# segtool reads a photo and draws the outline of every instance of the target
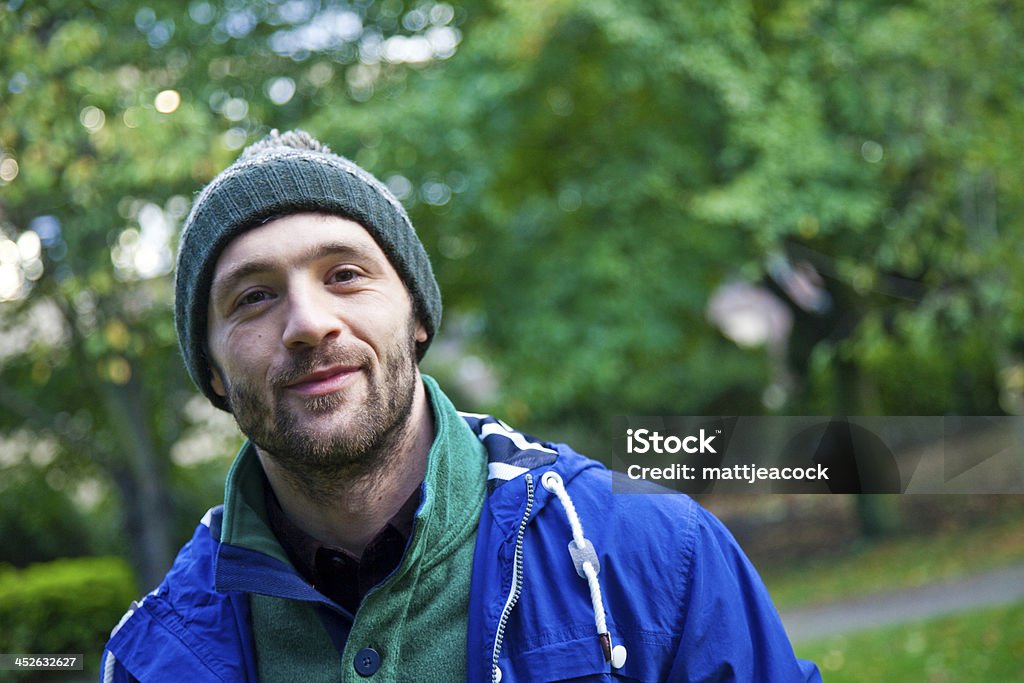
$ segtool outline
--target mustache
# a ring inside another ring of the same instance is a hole
[[[324,368],[336,365],[340,365],[364,368],[369,367],[370,360],[367,354],[333,345],[329,346],[319,346],[292,352],[285,364],[273,370],[270,375],[270,384],[277,391],[288,385],[298,381],[305,376]]]

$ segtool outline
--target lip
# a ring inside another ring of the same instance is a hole
[[[318,396],[336,392],[342,389],[351,377],[359,371],[359,367],[341,366],[332,366],[303,376],[293,383],[286,385],[286,389],[307,396]]]

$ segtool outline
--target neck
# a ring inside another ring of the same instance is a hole
[[[288,518],[301,529],[321,542],[348,550],[358,557],[369,542],[400,510],[424,479],[429,451],[434,439],[433,417],[423,382],[418,379],[415,384],[415,392],[411,411],[406,422],[382,447],[372,460],[374,464],[370,469],[362,468],[348,476],[329,483],[330,493],[326,496],[322,491],[311,496],[309,486],[298,481],[276,463],[273,456],[257,448],[261,463],[272,488]]]

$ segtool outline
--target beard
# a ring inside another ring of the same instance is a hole
[[[270,376],[270,396],[256,383],[243,378],[225,381],[228,402],[241,432],[278,465],[289,481],[311,499],[320,502],[330,499],[345,481],[383,471],[397,450],[405,444],[416,388],[417,367],[414,335],[415,319],[408,324],[408,333],[383,350],[376,371],[369,354],[326,344],[294,353],[285,367],[275,369]],[[355,387],[323,395],[303,398],[287,394],[285,387],[306,375],[333,364],[359,368],[367,389],[361,400],[350,394]]]

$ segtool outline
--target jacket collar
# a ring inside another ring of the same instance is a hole
[[[527,472],[554,464],[558,457],[557,445],[541,441],[531,436],[514,430],[502,421],[492,416],[474,413],[460,412],[460,414],[480,441],[485,445],[488,455],[488,487],[491,492],[506,482],[521,476]]]

